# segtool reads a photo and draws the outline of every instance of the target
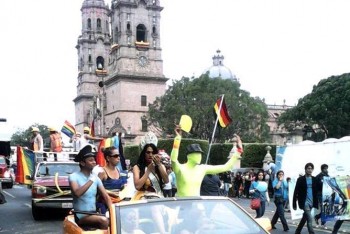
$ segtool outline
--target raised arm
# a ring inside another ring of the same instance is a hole
[[[180,126],[176,126],[175,130],[176,136],[174,139],[173,148],[171,154],[171,160],[174,170],[174,172],[178,169],[177,166],[179,162],[178,163],[179,146],[180,148],[181,138],[181,130]]]
[[[231,170],[236,162],[241,159],[241,156],[240,156],[243,151],[242,142],[239,136],[237,135],[234,136],[237,138],[237,146],[234,145],[233,148],[230,153],[230,158],[225,164],[221,165],[214,165],[216,166],[211,165],[207,165],[206,172],[206,174],[216,174]],[[233,149],[236,147],[237,147],[237,149]]]
[[[151,169],[150,168],[146,170],[142,177],[140,177],[140,168],[136,165],[135,165],[132,170],[133,174],[133,179],[135,188],[138,190],[142,189],[142,188],[146,182],[150,173]],[[149,166],[150,166],[153,164],[151,163]]]

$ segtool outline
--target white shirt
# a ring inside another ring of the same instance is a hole
[[[169,182],[164,185],[163,190],[171,190],[172,188],[171,181],[172,183],[172,176],[169,174],[168,173]]]

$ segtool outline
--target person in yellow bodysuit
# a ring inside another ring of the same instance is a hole
[[[206,174],[217,174],[223,172],[228,171],[232,168],[236,161],[240,159],[240,154],[243,152],[242,143],[238,135],[237,137],[237,150],[231,151],[230,159],[226,163],[222,165],[210,165],[200,164],[202,157],[203,152],[199,145],[200,144],[192,144],[187,147],[187,162],[181,165],[178,160],[178,156],[181,140],[181,132],[180,126],[175,127],[176,136],[174,140],[173,147],[171,154],[171,161],[173,169],[177,179],[177,196],[181,197],[188,196],[200,196],[200,189],[201,183],[203,179]]]

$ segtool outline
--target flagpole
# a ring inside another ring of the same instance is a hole
[[[220,105],[219,108],[218,113],[216,113],[217,117],[215,123],[213,132],[209,146],[207,155],[205,164],[209,163],[208,162],[210,152],[211,148],[211,147],[215,133],[217,126],[218,121],[219,119],[220,113],[222,106],[222,105],[224,98],[224,94],[222,94],[221,99]]]

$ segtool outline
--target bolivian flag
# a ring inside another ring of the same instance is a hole
[[[226,105],[222,95],[216,102],[214,106],[214,110],[216,115],[218,118],[220,126],[223,128],[227,127],[232,121],[233,120],[229,117]],[[221,105],[221,110],[220,107],[220,103]]]
[[[33,151],[24,148],[20,146],[17,146],[17,165],[16,182],[20,183],[21,184],[30,184],[33,182],[32,181],[25,178],[27,174],[28,175],[33,176],[35,168],[35,155]]]

